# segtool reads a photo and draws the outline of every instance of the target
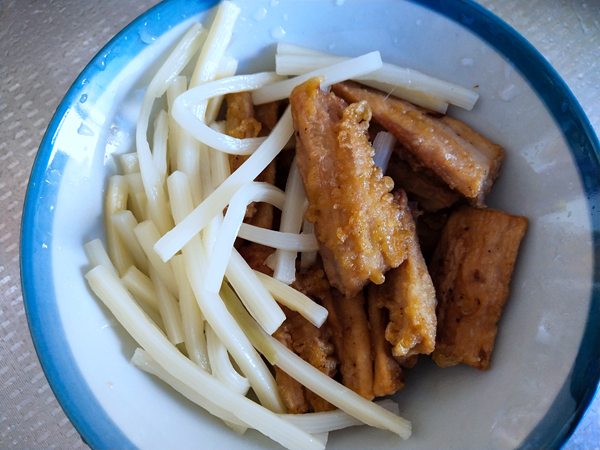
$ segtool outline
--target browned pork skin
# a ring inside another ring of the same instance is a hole
[[[228,135],[239,139],[248,138],[258,137],[262,129],[262,125],[259,121],[255,119],[255,111],[252,99],[251,94],[247,92],[227,94],[225,98],[227,105],[225,125],[225,131]],[[273,206],[267,203],[258,203],[254,202],[247,206],[245,220],[246,222],[259,227],[270,229],[272,226],[274,210]],[[275,184],[275,179],[276,163],[272,161],[255,180]],[[229,155],[231,170],[233,172],[247,160],[249,156],[233,155]]]
[[[497,330],[497,324],[509,293],[509,286],[520,243],[527,228],[528,220],[524,217],[516,216],[492,209],[479,209],[462,205],[451,215],[445,227],[440,241],[434,253],[430,267],[431,274],[437,293],[438,304],[437,311],[438,322],[436,347],[432,358],[441,367],[451,366],[462,362],[482,370],[488,370]]]
[[[347,297],[355,297],[370,280],[378,284],[384,282],[384,274],[388,269],[398,266],[406,257],[406,232],[402,227],[404,216],[411,213],[400,208],[390,192],[394,182],[388,177],[382,176],[381,170],[373,164],[373,150],[366,135],[371,112],[365,101],[347,107],[344,101],[319,89],[319,78],[314,78],[295,88],[291,93],[290,100],[296,138],[296,155],[299,171],[302,176],[309,204],[306,214],[307,219],[315,225],[315,233],[320,245],[320,252],[330,283]]]
[[[477,206],[483,206],[484,199],[498,175],[504,152],[502,148],[481,136],[460,121],[447,116],[442,117],[404,101],[391,97],[385,93],[350,82],[332,85],[332,92],[350,102],[368,101],[373,113],[373,120],[394,134],[400,143],[409,150],[414,158],[410,162],[414,164],[413,169],[417,170],[422,167],[429,169],[455,190],[459,192]]]
[[[412,216],[408,216],[405,228],[411,232],[408,244],[408,255],[406,260],[397,268],[390,270],[386,275],[386,282],[380,286],[370,285],[367,289],[369,301],[377,303],[379,307],[386,307],[389,311],[389,322],[385,331],[385,338],[392,344],[394,357],[402,363],[414,355],[421,354],[429,354],[434,350],[436,331],[436,296],[432,281],[420,249],[415,225]],[[401,190],[398,194],[398,201],[401,205],[407,203],[406,196]]]
[[[399,155],[404,155],[407,150],[395,149],[388,164],[386,175],[392,177],[396,189],[400,188],[407,192],[410,198],[418,203],[419,209],[426,211],[433,212],[448,208],[461,199],[461,194],[457,191],[449,188],[449,186],[429,170],[426,169],[415,171],[409,163]]]

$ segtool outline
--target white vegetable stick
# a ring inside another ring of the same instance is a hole
[[[176,345],[184,342],[184,335],[181,320],[181,313],[178,302],[166,287],[161,278],[157,275],[157,270],[152,266],[149,267],[150,276],[156,292],[159,303],[159,311],[164,324],[167,336],[172,344]]]
[[[210,98],[230,93],[248,91],[279,81],[281,77],[273,73],[265,72],[252,75],[240,75],[218,80],[190,89],[177,98],[173,106],[172,114],[176,121],[196,139],[217,150],[232,154],[251,155],[267,138],[258,138],[238,139],[216,132],[200,120],[192,110],[194,106]]]
[[[154,360],[145,350],[138,348],[131,359],[131,363],[140,369],[157,377],[172,387],[188,399],[205,409],[213,415],[225,421],[240,427],[246,428],[247,426],[228,410],[222,408],[216,403],[211,402],[201,395],[193,388],[184,383],[179,379],[171,374]]]
[[[235,22],[241,10],[238,6],[229,1],[223,1],[219,6],[214,20],[212,24],[190,80],[190,87],[192,88],[215,79],[219,67],[219,63],[231,39]]]
[[[177,170],[178,150],[181,145],[181,127],[172,116],[171,112],[173,103],[178,96],[187,90],[187,80],[185,76],[177,76],[169,86],[167,90],[168,114],[168,125],[169,129],[168,148],[168,156],[171,172]]]
[[[303,206],[306,200],[303,182],[297,167],[295,158],[291,165],[286,184],[285,199],[281,215],[280,232],[296,233],[300,232],[305,210]],[[274,278],[287,284],[291,284],[295,279],[296,268],[295,263],[298,252],[278,249],[275,253],[275,261]]]
[[[250,387],[248,379],[242,376],[236,371],[232,365],[226,348],[219,339],[216,334],[208,324],[205,331],[206,335],[207,347],[212,374],[234,391],[242,395],[246,395]]]
[[[396,138],[392,133],[381,131],[376,136],[373,142],[373,147],[374,151],[373,162],[377,166],[385,173],[393,150],[396,143]]]
[[[363,422],[349,415],[341,410],[337,409],[335,410],[322,412],[298,414],[287,414],[280,416],[284,419],[298,426],[304,430],[312,434],[324,432],[328,432],[355,426],[365,425]],[[374,403],[398,416],[399,410],[397,403],[389,399],[374,402]]]
[[[293,131],[291,113],[289,106],[264,143],[229,177],[201,204],[197,207],[186,217],[177,224],[175,228],[163,236],[154,247],[155,252],[165,261],[169,259],[187,243],[191,238],[202,230],[210,220],[224,209],[231,198],[240,187],[256,178],[278,154],[292,135]]]
[[[235,248],[232,250],[226,273],[227,279],[243,302],[248,311],[267,333],[272,334],[279,328],[286,318],[281,308],[270,293],[257,277],[255,273]]]
[[[224,55],[219,62],[219,64],[215,78],[215,80],[231,77],[235,75],[238,65],[238,61],[231,57]],[[220,95],[209,99],[208,102],[204,122],[209,125],[215,121],[221,107],[224,96]]]
[[[133,152],[131,153],[127,153],[119,155],[120,166],[123,173],[126,174],[136,173],[139,172],[139,163],[137,153]]]
[[[121,278],[121,280],[134,297],[146,304],[159,314],[159,301],[153,284],[149,277],[138,269],[136,266],[131,266]]]
[[[156,117],[154,125],[153,148],[153,161],[159,174],[161,184],[164,184],[164,180],[166,179],[167,169],[167,150],[168,128],[168,117],[166,111],[161,110]]]
[[[242,223],[238,233],[238,237],[267,246],[279,249],[288,250],[298,252],[314,252],[318,250],[318,242],[314,234],[304,234],[288,233],[266,229],[245,223]]]
[[[295,87],[311,78],[315,77],[324,76],[325,80],[321,83],[322,89],[336,83],[369,73],[380,68],[382,64],[380,53],[375,51],[353,59],[348,60],[312,71],[288,80],[273,84],[257,90],[252,93],[253,102],[257,105],[287,98]]]
[[[362,84],[384,92],[391,96],[401,99],[430,110],[444,114],[446,113],[449,105],[449,103],[441,98],[437,95],[424,91],[386,83],[374,80],[359,79],[358,81]]]
[[[159,69],[149,84],[146,94],[155,98],[161,97],[167,90],[169,86],[182,70],[189,62],[193,56],[200,48],[207,38],[207,33],[200,23],[193,23]]]
[[[104,266],[98,266],[86,274],[86,279],[97,296],[102,300],[132,337],[158,364],[175,377],[212,403],[229,411],[244,423],[257,430],[288,448],[322,449],[323,445],[307,433],[294,426],[277,415],[249,399],[233,392],[222,383],[207,373],[179,352],[147,317],[115,276]]]
[[[208,270],[205,289],[215,293],[219,292],[234,243],[241,225],[244,219],[247,207],[252,202],[265,202],[273,204],[275,202],[285,200],[285,194],[278,188],[269,183],[261,182],[250,182],[243,186],[233,195],[231,199],[221,227],[218,234]]]
[[[146,220],[145,208],[146,198],[143,183],[140,172],[136,172],[125,175],[128,184],[129,192],[129,203],[131,207],[131,211],[138,222]]]
[[[89,262],[91,268],[95,267],[99,265],[104,265],[109,270],[116,276],[118,277],[119,275],[103,245],[100,239],[96,238],[84,244],[84,251]]]
[[[133,262],[133,259],[128,249],[123,243],[115,228],[111,218],[112,214],[127,209],[128,189],[127,183],[125,177],[121,175],[112,175],[108,180],[107,191],[105,197],[105,205],[104,209],[105,217],[104,221],[108,254],[119,274],[122,275]]]
[[[138,222],[130,210],[123,210],[112,214],[111,219],[117,233],[123,243],[128,249],[133,258],[135,265],[145,273],[148,273],[148,267],[149,263],[148,258],[135,234],[134,229],[138,224]]]
[[[385,62],[381,68],[368,74],[350,78],[362,83],[387,92],[391,91],[391,95],[402,98],[424,107],[444,113],[448,103],[470,110],[478,98],[477,93],[462,86],[432,77],[411,69],[405,69]],[[348,58],[323,54],[309,55],[299,55],[277,54],[276,59],[276,72],[281,75],[298,75],[350,59]]]
[[[300,314],[319,329],[326,319],[328,314],[327,310],[299,291],[286,284],[279,281],[261,272],[255,271],[256,276],[279,303]]]
[[[306,270],[315,263],[317,256],[318,246],[318,242],[314,233],[314,224],[308,221],[305,216],[303,221],[302,232],[301,236],[313,236],[315,241],[316,247],[314,250],[302,250],[301,257],[301,262],[300,264],[301,270]]]
[[[153,163],[150,148],[146,137],[149,119],[154,100],[165,93],[169,85],[190,60],[201,44],[202,26],[196,23],[187,32],[152,79],[143,98],[136,126],[136,147],[145,190],[148,202],[147,211],[149,218],[154,221],[161,234],[166,233],[174,225],[168,208],[166,195],[160,179],[160,175]]]
[[[185,263],[182,255],[176,255],[171,261],[179,286],[179,300],[185,339],[185,345],[189,358],[205,370],[209,372],[211,371],[208,354],[206,339],[204,332],[204,324],[205,320],[199,308],[195,297],[189,282],[185,268]]]
[[[266,347],[273,353],[265,356],[275,365],[304,386],[321,397],[350,415],[371,426],[391,431],[406,439],[411,435],[411,423],[404,419],[382,408],[339,383],[305,361],[277,340],[266,333],[249,315],[235,296],[226,296],[227,306],[245,332],[252,340],[253,345],[260,351]]]
[[[199,306],[207,321],[224,344],[248,380],[263,405],[273,411],[280,412],[285,411],[285,407],[280,397],[276,383],[266,365],[230,314],[218,294],[213,294],[204,290],[204,284],[208,262],[205,250],[197,232],[185,245],[182,250],[187,275]],[[181,172],[176,172],[169,177],[167,182],[172,200],[171,204],[175,221],[179,223],[184,217],[188,217],[192,207],[191,196],[186,175]]]
[[[148,220],[138,224],[134,229],[134,232],[141,246],[148,257],[149,262],[157,271],[157,273],[171,294],[177,297],[178,293],[178,289],[176,280],[170,263],[162,261],[153,250],[153,247],[160,237],[159,231],[153,222],[154,221]]]

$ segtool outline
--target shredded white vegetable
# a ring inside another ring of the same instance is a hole
[[[187,358],[174,346],[165,337],[138,306],[117,277],[103,265],[99,265],[86,274],[86,278],[93,291],[102,300],[132,337],[156,362],[172,376],[194,390],[198,395],[230,412],[242,422],[256,429],[288,448],[324,449],[323,445],[309,434],[281,418],[281,417],[242,395],[236,393],[207,373]]]
[[[388,399],[374,404],[322,373],[272,336],[286,320],[285,307],[297,312],[317,328],[324,326],[328,310],[291,286],[296,276],[296,257],[301,253],[300,270],[308,270],[316,262],[319,246],[314,227],[304,216],[308,205],[303,181],[294,158],[287,179],[285,193],[271,184],[255,181],[284,148],[295,148],[292,114],[289,104],[267,137],[239,139],[226,135],[224,122],[217,122],[225,94],[250,92],[255,105],[286,99],[294,87],[313,77],[319,77],[323,91],[334,83],[354,79],[430,109],[445,112],[449,102],[469,109],[477,98],[470,90],[413,71],[383,63],[377,50],[356,58],[339,57],[291,44],[277,44],[276,71],[236,76],[238,61],[226,54],[241,8],[226,0],[220,3],[209,31],[198,24],[192,25],[153,76],[142,100],[136,126],[135,152],[119,156],[122,174],[109,178],[105,206],[106,249],[98,238],[84,245],[91,269],[85,276],[92,290],[139,345],[131,360],[135,366],[160,378],[193,402],[220,419],[240,435],[249,428],[257,430],[289,449],[324,449],[330,431],[363,424],[389,430],[405,439],[411,434],[411,423],[398,416],[398,405]],[[340,410],[299,415],[288,414],[268,361]],[[267,202],[282,211],[277,231],[244,223],[247,207],[251,202]],[[273,277],[252,269],[241,253],[238,237],[276,250],[264,262],[274,270]],[[396,141],[392,134],[381,131],[373,143],[375,164],[385,171]],[[232,173],[229,155],[242,155],[248,158]],[[154,101],[166,98],[167,109],[161,110]],[[257,401],[245,397],[251,389]],[[194,69],[188,81],[187,67]],[[149,123],[154,125],[149,140]]]
[[[479,96],[476,92],[459,85],[435,78],[412,69],[404,68],[387,63],[383,63],[382,67],[367,74],[359,75],[350,78],[390,93],[389,88],[397,87],[399,91],[390,94],[435,110],[444,109],[441,113],[445,113],[443,103],[450,103],[465,109],[471,110]],[[350,58],[330,55],[330,54],[291,44],[279,43],[277,49],[276,62],[277,72],[281,75],[300,75],[310,71],[315,71],[323,67],[345,61]],[[407,95],[411,98],[402,97]]]
[[[212,218],[222,211],[239,188],[248,182],[253,181],[281,151],[292,135],[293,131],[291,113],[289,106],[271,133],[255,152],[229,177],[192,212],[184,218],[170,231],[163,236],[156,244],[154,248],[155,252],[165,261],[169,259],[185,245],[191,238],[202,230]]]
[[[373,162],[377,166],[385,173],[396,142],[396,138],[392,133],[381,131],[376,136],[373,142],[373,147],[374,151]]]
[[[382,63],[379,51],[375,51],[356,58],[344,61],[324,67],[321,67],[314,71],[306,73],[297,77],[264,87],[253,92],[253,102],[258,105],[269,102],[283,99],[289,96],[294,87],[312,78],[321,76],[325,78],[320,86],[324,87],[369,73],[382,67]]]

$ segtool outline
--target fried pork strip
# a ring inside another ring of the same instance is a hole
[[[230,136],[240,139],[257,137],[261,132],[263,125],[255,117],[255,111],[252,99],[251,94],[246,92],[226,94],[225,98],[227,106],[225,125],[225,132]],[[272,227],[274,210],[272,205],[265,203],[258,203],[254,202],[247,206],[245,221],[253,225],[269,229]],[[272,161],[255,180],[275,184],[275,178],[276,164]],[[229,155],[231,170],[233,172],[247,160],[249,156],[235,155]],[[260,111],[264,110],[266,115],[269,117],[269,107],[263,106]]]
[[[336,356],[340,363],[339,369],[341,374],[342,382],[345,386],[362,396],[370,400],[374,399],[373,384],[373,358],[371,351],[370,335],[369,326],[365,310],[365,299],[362,291],[352,297],[345,297],[335,289],[331,289],[331,296],[323,300],[323,305],[328,311],[328,316],[326,324],[332,330],[331,341],[334,345]]]
[[[296,137],[296,156],[299,170],[303,180],[309,204],[306,214],[307,219],[315,225],[315,233],[320,245],[320,252],[329,281],[347,297],[352,298],[370,281],[381,284],[384,280],[384,274],[388,269],[398,266],[406,257],[406,231],[402,228],[403,218],[408,212],[400,208],[390,192],[394,182],[388,177],[382,176],[381,170],[373,164],[373,150],[367,138],[368,123],[371,115],[368,104],[363,102],[346,106],[344,101],[319,89],[319,78],[313,78],[292,90],[290,101]]]
[[[488,370],[497,330],[497,324],[509,293],[509,285],[520,244],[527,228],[528,220],[524,217],[516,216],[492,209],[478,209],[462,205],[451,215],[445,227],[440,241],[434,253],[430,267],[431,275],[436,288],[438,302],[437,313],[438,319],[437,340],[433,358],[440,367],[451,366],[462,362],[482,370]]]
[[[395,188],[400,188],[407,192],[411,199],[417,202],[420,209],[431,212],[435,212],[442,209],[448,208],[461,199],[461,194],[455,190],[449,188],[449,186],[429,170],[425,169],[417,171],[413,169],[409,162],[398,155],[403,155],[408,151],[404,149],[395,149],[391,156],[387,169],[386,175],[391,177],[394,182]]]
[[[370,330],[371,347],[373,358],[373,393],[375,397],[391,395],[404,387],[404,379],[402,369],[396,360],[392,357],[391,350],[391,344],[385,339],[385,330],[389,320],[388,314],[385,308],[380,307],[376,298],[372,298],[369,294],[369,290],[367,288],[367,295],[369,326]]]
[[[503,148],[481,136],[461,122],[448,116],[443,117],[373,89],[364,87],[354,82],[344,82],[332,86],[332,92],[350,102],[368,101],[373,113],[373,120],[394,134],[398,141],[411,152],[413,169],[417,170],[422,167],[429,169],[449,185],[451,189],[455,189],[477,206],[483,206],[484,199],[498,175],[504,152]]]
[[[380,307],[385,307],[389,312],[389,323],[385,330],[385,336],[387,340],[393,347],[393,355],[402,363],[413,355],[422,354],[430,354],[435,347],[436,325],[436,296],[433,284],[424,259],[421,253],[415,226],[412,216],[407,216],[405,228],[411,232],[408,244],[408,255],[406,260],[397,268],[390,270],[386,276],[386,282],[381,285],[370,285],[367,289],[369,300],[376,303]],[[398,196],[398,201],[402,206],[407,204],[406,193],[399,191]]]

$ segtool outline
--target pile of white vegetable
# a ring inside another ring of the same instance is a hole
[[[289,142],[294,132],[289,107],[267,138],[236,139],[223,134],[223,124],[216,121],[224,94],[251,90],[255,104],[285,99],[295,86],[316,75],[323,78],[322,88],[352,78],[443,113],[450,102],[470,109],[477,96],[464,88],[382,62],[378,51],[353,59],[336,57],[288,44],[278,45],[277,72],[235,76],[237,62],[225,54],[240,9],[231,2],[222,2],[210,30],[193,24],[152,79],[143,98],[136,129],[136,152],[119,156],[123,174],[109,177],[105,206],[107,251],[99,238],[84,245],[92,268],[86,275],[89,285],[141,347],[133,354],[132,363],[158,377],[240,433],[253,427],[288,448],[323,449],[329,431],[363,423],[409,437],[411,423],[398,416],[394,402],[371,403],[322,373],[270,336],[286,320],[280,304],[298,312],[318,328],[324,323],[328,311],[288,285],[294,281],[297,254],[301,253],[301,265],[307,268],[314,260],[318,247],[312,225],[303,218],[307,202],[298,169],[292,164],[285,192],[269,184],[253,181]],[[287,414],[272,374],[260,354],[311,390],[337,407],[340,411],[295,415]],[[277,248],[268,263],[274,270],[274,278],[252,270],[233,246],[236,236]],[[267,230],[242,223],[247,205],[254,201],[267,202],[282,210],[280,231]],[[375,141],[377,164],[385,166],[395,139],[383,135]],[[154,101],[166,95],[168,109],[156,114],[151,147],[147,135]],[[228,154],[251,155],[235,173],[230,173]],[[198,58],[190,78],[179,74],[193,58]],[[245,397],[251,387],[260,403]]]

